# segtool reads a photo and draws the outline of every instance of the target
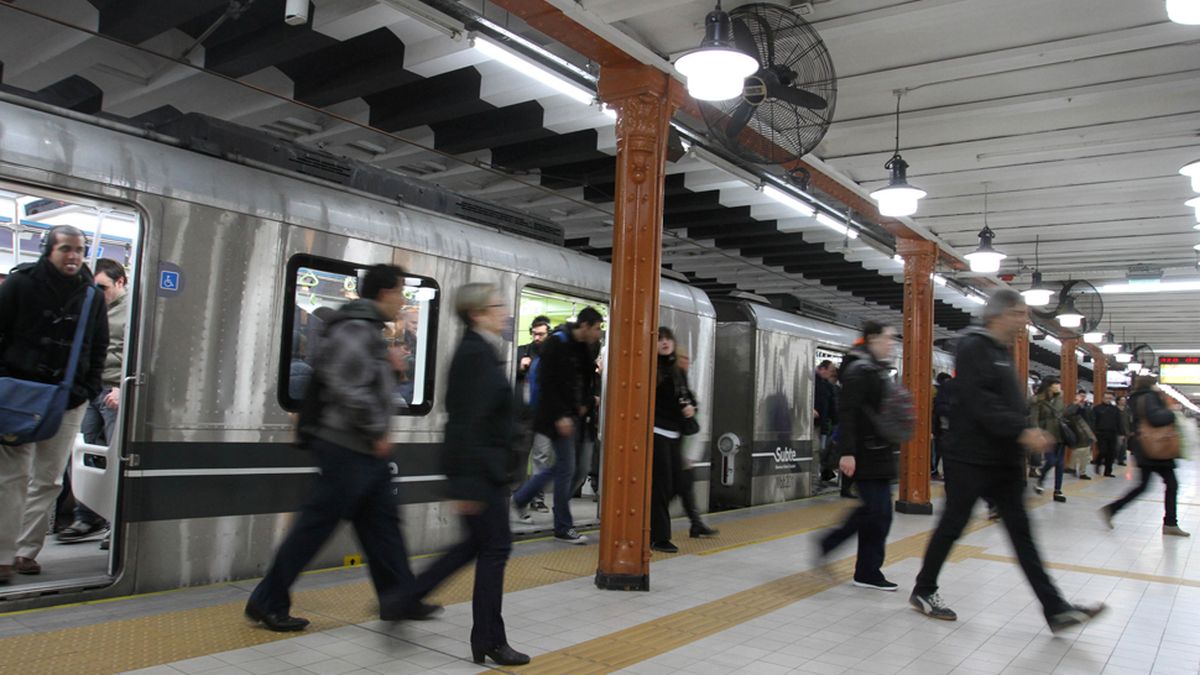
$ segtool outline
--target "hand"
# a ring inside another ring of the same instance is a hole
[[[121,392],[120,387],[113,387],[106,396],[103,403],[109,408],[115,410],[119,409]]]
[[[839,469],[842,474],[848,477],[853,477],[856,471],[856,460],[854,456],[848,455],[840,458],[839,465]]]
[[[820,418],[820,414],[818,410],[814,408],[813,413],[814,419],[818,419]]]
[[[391,455],[392,446],[390,442],[387,438],[375,440],[373,447],[373,455],[378,458],[383,459],[388,459]]]
[[[684,418],[691,418],[695,416],[696,410],[694,406],[687,404],[682,409],[682,413]]]
[[[572,419],[568,417],[563,417],[556,421],[555,425],[556,429],[560,436],[564,437],[568,437],[572,435],[574,431],[574,423]]]
[[[1042,430],[1034,428],[1026,428],[1018,438],[1018,442],[1025,448],[1034,452],[1043,453],[1052,445],[1053,440],[1051,436]]]
[[[526,356],[521,359],[519,363],[519,368],[522,372],[526,371],[530,368],[532,361],[531,357]]]
[[[587,406],[579,406],[578,411],[580,418],[586,417],[588,412]]]
[[[485,502],[460,500],[451,501],[451,508],[454,513],[459,516],[476,515],[482,512],[486,506]]]

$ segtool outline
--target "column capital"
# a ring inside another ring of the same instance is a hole
[[[896,240],[896,247],[897,253],[903,257],[924,256],[929,256],[936,257],[938,252],[938,248],[935,242],[923,239],[900,238],[899,236]]]
[[[614,108],[622,106],[625,101],[643,96],[649,96],[669,101],[676,108],[687,95],[682,83],[660,70],[643,64],[620,64],[602,67],[598,83],[598,95],[600,100]]]

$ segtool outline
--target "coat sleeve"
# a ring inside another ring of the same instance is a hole
[[[958,389],[958,404],[981,432],[1004,440],[1015,440],[1027,426],[1026,416],[1021,410],[1013,408],[1009,402],[1004,401],[989,377],[1005,377],[1010,373],[995,373],[992,355],[981,340],[967,340],[961,345],[956,359],[957,375],[955,385]]]
[[[858,456],[858,451],[862,445],[860,435],[861,427],[869,424],[869,420],[865,420],[862,408],[865,405],[868,373],[866,368],[852,366],[846,370],[838,398],[838,407],[840,417],[838,435],[838,451],[840,456]]]
[[[376,337],[374,325],[364,321],[345,321],[336,324],[323,344],[322,358],[317,367],[323,384],[329,392],[330,398],[334,398],[347,413],[349,423],[369,438],[376,439],[384,438],[388,429],[389,415],[378,410],[379,400],[377,393],[378,387],[379,365],[370,352],[371,340]]]
[[[8,279],[0,284],[0,343],[10,336],[13,330],[16,318],[19,314],[20,309],[19,294],[20,275],[9,275]]]
[[[539,406],[544,408],[550,413],[544,417],[556,421],[564,417],[575,417],[577,412],[571,391],[571,371],[572,365],[567,346],[557,335],[553,334],[546,338],[538,367]]]
[[[76,377],[76,385],[82,387],[89,401],[99,395],[103,387],[103,373],[107,360],[110,337],[107,310],[103,295],[98,289],[95,293],[90,311],[91,314],[87,356],[88,360],[88,367],[83,379]]]

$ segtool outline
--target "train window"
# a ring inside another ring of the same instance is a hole
[[[341,305],[357,298],[359,274],[366,266],[301,254],[289,260],[282,352],[279,377],[278,398],[284,409],[297,411],[313,370],[313,362],[327,320]],[[401,353],[402,368],[394,395],[398,415],[424,415],[432,408],[437,320],[440,291],[433,279],[410,274],[404,279],[405,306],[394,320],[386,324],[384,335],[390,346]]]

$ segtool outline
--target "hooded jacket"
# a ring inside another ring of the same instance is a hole
[[[883,379],[889,377],[887,364],[876,359],[865,347],[859,346],[852,349],[843,360],[839,372],[840,389],[837,407],[840,418],[838,449],[840,456],[854,456],[856,463],[854,478],[864,480],[890,480],[896,477],[894,453],[897,447],[879,436],[874,422],[880,411],[885,391]]]
[[[1009,349],[983,327],[970,327],[963,332],[956,345],[956,363],[955,393],[950,412],[950,426],[945,457],[973,465],[1019,467],[1023,466],[1025,454],[1017,439],[1027,426],[1026,403],[1022,385],[1014,369]]]
[[[72,342],[87,288],[94,283],[91,271],[84,266],[75,277],[64,276],[44,256],[36,262],[19,265],[0,285],[0,376],[53,384],[62,381],[68,364]],[[97,396],[102,388],[101,380],[109,343],[109,331],[103,293],[97,289],[92,303],[68,404],[72,409]]]
[[[322,384],[320,423],[312,434],[330,443],[364,454],[373,454],[375,441],[386,437],[395,406],[393,396],[397,381],[387,354],[387,344],[382,334],[386,318],[373,301],[360,299],[347,303],[330,318],[313,364]]]

